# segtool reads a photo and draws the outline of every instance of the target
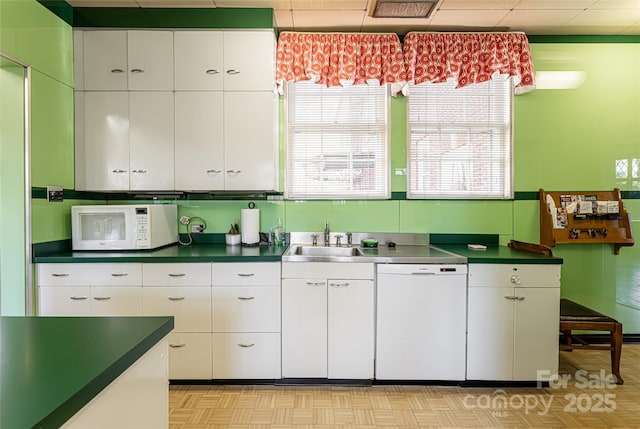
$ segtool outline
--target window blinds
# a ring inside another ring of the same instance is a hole
[[[512,198],[512,80],[497,75],[492,80],[456,89],[456,82],[413,85],[409,88],[408,106],[409,130],[407,198]]]
[[[287,83],[286,92],[287,158],[286,197],[292,199],[354,199],[389,198],[388,149],[389,121],[388,90],[387,85],[361,85],[329,88],[309,82]]]

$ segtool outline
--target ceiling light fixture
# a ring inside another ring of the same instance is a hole
[[[373,12],[372,17],[377,18],[428,18],[431,14],[439,0],[376,0]]]

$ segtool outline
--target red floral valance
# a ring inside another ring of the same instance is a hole
[[[515,94],[521,94],[535,89],[534,78],[534,70],[527,37],[522,33],[431,33],[411,32],[406,35],[403,44],[403,49],[407,74],[407,81],[416,84],[427,82],[443,82],[449,79],[455,79],[460,87],[489,80],[494,73],[507,74],[515,79]]]
[[[328,86],[375,83],[380,84],[390,83],[394,94],[398,92],[406,83],[406,74],[402,49],[398,36],[394,34],[338,33],[306,33],[282,32],[278,38],[276,64],[276,79],[280,93],[284,82],[294,82],[310,80]]]

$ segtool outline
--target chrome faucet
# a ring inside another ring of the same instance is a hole
[[[317,242],[318,236],[320,234],[313,233],[312,235],[311,233],[312,242],[312,246],[317,246]]]
[[[336,240],[336,247],[341,247],[341,241],[342,235],[340,234],[338,234],[335,236]]]
[[[327,247],[331,246],[330,245],[330,228],[329,223],[327,220],[326,223],[324,233],[324,245]]]
[[[351,232],[347,232],[346,234],[347,238],[347,246],[350,247],[351,247],[353,243],[352,242],[352,234]]]

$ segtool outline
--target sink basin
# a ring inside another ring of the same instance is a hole
[[[363,254],[358,248],[348,247],[327,247],[305,246],[296,246],[295,250],[291,253],[296,255],[311,256],[345,257],[360,256]]]

